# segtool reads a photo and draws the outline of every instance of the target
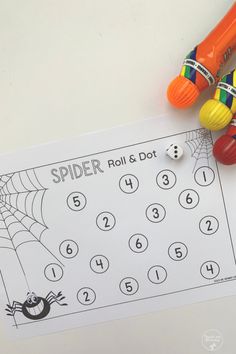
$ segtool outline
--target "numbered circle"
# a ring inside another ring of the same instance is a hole
[[[163,170],[159,172],[156,178],[157,185],[161,188],[164,189],[171,189],[176,183],[176,176],[173,171],[169,170]]]
[[[70,194],[69,194],[67,198],[67,204],[70,209],[74,211],[80,211],[86,207],[87,202],[86,198],[84,194],[80,192],[74,192]]]
[[[201,232],[206,235],[211,235],[218,231],[219,225],[219,223],[217,219],[213,216],[206,216],[200,220],[199,227]]]
[[[156,266],[151,267],[148,272],[148,278],[152,283],[157,284],[163,283],[166,280],[167,276],[167,272],[165,268],[159,265],[154,265]]]
[[[96,299],[96,294],[94,290],[90,288],[86,287],[82,288],[78,291],[77,296],[78,301],[83,305],[91,305]]]
[[[128,175],[125,175],[120,178],[119,185],[120,189],[125,193],[126,193],[130,194],[135,192],[138,188],[139,186],[139,182],[136,176],[135,176],[131,174],[126,174]]]
[[[107,271],[109,267],[109,262],[107,258],[105,256],[101,255],[97,255],[93,257],[90,262],[90,266],[93,272],[94,271],[96,273],[103,273]]]
[[[164,207],[160,204],[154,203],[147,207],[146,212],[146,216],[148,219],[150,221],[154,223],[158,223],[162,221],[165,217],[166,215],[166,211]]]
[[[176,261],[180,261],[186,258],[188,251],[187,247],[184,243],[180,242],[176,242],[172,244],[171,244],[169,248],[168,249],[168,253],[171,259],[175,260]]]
[[[121,281],[119,286],[122,293],[126,295],[133,295],[138,291],[139,287],[139,285],[136,279],[130,277],[126,277],[128,278],[125,278]]]
[[[134,234],[134,235],[130,237],[129,242],[129,246],[132,251],[136,253],[141,253],[145,251],[147,249],[148,245],[148,240],[144,235],[140,234]]]
[[[55,282],[60,280],[63,276],[63,270],[61,266],[55,263],[50,263],[52,264],[49,264],[45,267],[44,272],[45,277],[50,281]]]
[[[62,256],[66,258],[73,258],[78,254],[79,250],[79,248],[76,242],[72,240],[64,240],[60,245],[59,250]]]
[[[212,261],[208,261],[204,263],[203,263],[200,270],[202,276],[206,279],[213,279],[217,277],[220,271],[220,267],[219,266],[216,262]]]
[[[96,223],[99,229],[101,229],[103,231],[108,231],[112,229],[115,226],[116,222],[115,218],[113,214],[109,212],[103,212],[99,214],[96,219]]]
[[[213,183],[213,182],[215,178],[215,174],[213,170],[209,167],[207,166],[203,166],[196,170],[195,175],[194,173],[194,178],[197,184],[198,184],[201,186],[208,186]]]
[[[195,190],[189,189],[185,189],[187,190],[182,191],[179,196],[179,202],[182,207],[186,209],[191,209],[195,208],[198,204],[200,199],[198,194]]]

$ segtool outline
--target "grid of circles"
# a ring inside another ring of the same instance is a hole
[[[178,199],[180,206],[186,209],[193,209],[199,204],[200,200],[199,194],[194,189],[185,189],[179,194]],[[156,183],[161,189],[168,190],[174,187],[178,181],[175,173],[168,168],[159,172],[156,177]],[[204,166],[195,171],[194,178],[195,182],[202,187],[209,186],[215,180],[215,173],[209,166]],[[148,249],[149,245],[148,236],[137,233],[129,237],[128,244],[131,251],[135,253],[143,253]],[[153,203],[146,207],[145,214],[147,219],[151,222],[158,223],[164,220],[166,216],[166,210],[164,206],[159,203]],[[138,178],[132,174],[126,174],[119,179],[119,187],[122,192],[128,194],[132,194],[136,192],[140,185]],[[168,277],[167,269],[161,265],[154,265],[147,270],[147,279],[153,284],[161,284],[165,282]],[[102,231],[110,231],[116,226],[116,219],[114,214],[109,211],[102,211],[96,218],[96,225]],[[203,217],[199,222],[199,229],[203,235],[212,235],[218,231],[219,227],[219,222],[215,216],[208,215]],[[188,256],[188,247],[182,242],[174,242],[168,248],[167,252],[172,261],[182,261]],[[111,263],[105,255],[96,255],[91,258],[89,265],[92,271],[97,274],[102,274],[108,271]],[[77,211],[83,210],[87,204],[87,200],[84,194],[80,192],[72,192],[67,198],[68,207],[72,210]],[[202,277],[209,280],[217,277],[220,272],[220,267],[216,261],[206,261],[200,267],[200,273]],[[139,292],[139,282],[133,277],[125,277],[120,281],[119,288],[124,295],[133,295]],[[72,240],[64,240],[60,246],[60,252],[63,257],[68,258],[73,258],[79,253],[79,246]],[[83,305],[89,305],[94,303],[96,299],[96,293],[91,287],[83,287],[78,291],[77,296],[78,301]],[[48,280],[55,281],[60,280],[63,275],[63,269],[58,264],[49,264],[45,269],[45,275]]]

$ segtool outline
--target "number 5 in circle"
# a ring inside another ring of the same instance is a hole
[[[126,277],[128,278],[125,278],[121,281],[119,286],[121,291],[124,295],[133,295],[138,291],[139,287],[139,285],[136,279],[130,277]]]
[[[87,202],[86,198],[84,194],[80,192],[72,192],[72,193],[68,195],[67,200],[67,204],[69,208],[70,209],[74,211],[80,211],[86,207]]]

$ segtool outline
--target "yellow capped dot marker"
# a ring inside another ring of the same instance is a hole
[[[218,83],[213,99],[208,100],[202,107],[200,111],[200,122],[202,126],[210,130],[215,131],[220,130],[227,126],[230,122],[233,116],[236,111],[236,70],[234,70],[222,77],[221,81]]]

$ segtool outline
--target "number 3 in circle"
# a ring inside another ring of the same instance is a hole
[[[152,203],[154,204],[149,205],[146,210],[146,216],[148,220],[154,223],[156,223],[160,222],[164,219],[166,215],[166,211],[165,209],[162,205],[157,203]]]
[[[169,189],[173,188],[176,183],[176,176],[173,171],[169,170],[163,170],[159,172],[156,178],[156,182],[159,187],[163,189]]]

